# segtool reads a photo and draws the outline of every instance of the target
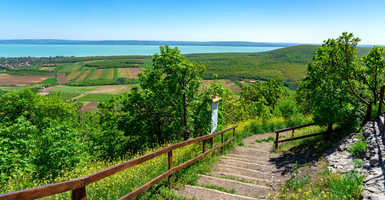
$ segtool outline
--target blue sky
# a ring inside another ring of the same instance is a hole
[[[339,36],[343,31],[352,32],[362,39],[362,44],[385,44],[385,0],[379,0],[261,0],[196,0],[192,1],[172,0],[102,0],[38,0],[1,0],[0,7],[0,39],[68,39],[91,40],[172,40],[195,41],[239,41],[320,43],[327,38]]]

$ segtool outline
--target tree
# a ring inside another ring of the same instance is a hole
[[[190,136],[189,125],[188,127],[189,110],[192,102],[201,85],[201,73],[206,69],[203,65],[191,62],[181,55],[178,48],[171,48],[166,45],[165,47],[160,47],[160,54],[154,54],[152,61],[152,67],[146,70],[140,77],[140,84],[143,90],[149,90],[154,93],[153,103],[156,104],[160,112],[164,115],[172,114],[175,121],[174,124],[184,129],[184,139],[188,139]],[[180,122],[179,119],[183,119]]]
[[[338,39],[329,39],[320,47],[314,53],[312,61],[308,66],[308,72],[306,77],[300,85],[298,94],[304,96],[306,107],[314,111],[314,117],[315,121],[322,125],[331,124],[365,116],[365,120],[369,120],[372,110],[372,105],[377,103],[379,93],[380,85],[384,83],[384,60],[382,56],[384,52],[381,48],[377,47],[372,48],[368,55],[364,59],[358,58],[356,53],[357,45],[360,39],[354,37],[352,33],[348,33],[344,32]],[[364,107],[366,107],[366,115],[363,114]]]

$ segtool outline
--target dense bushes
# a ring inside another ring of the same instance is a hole
[[[76,112],[78,108],[75,104],[64,102],[60,97],[56,96],[43,97],[36,94],[29,90],[24,90],[17,92],[10,92],[6,93],[0,97],[0,136],[0,182],[6,181],[10,174],[14,174],[20,172],[27,172],[39,178],[46,177],[55,177],[66,170],[71,169],[80,163],[87,160],[87,153],[82,149],[85,144],[81,140],[81,133],[76,129],[77,125]]]

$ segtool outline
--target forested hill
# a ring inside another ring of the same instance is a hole
[[[228,78],[232,79],[245,78],[257,79],[278,78],[288,82],[294,82],[300,80],[305,76],[307,64],[312,58],[313,51],[317,49],[318,45],[299,45],[297,46],[287,47],[265,52],[253,53],[228,53],[194,54],[186,55],[189,59],[206,65],[207,69],[204,75],[207,78],[213,78],[217,75],[221,78]],[[370,48],[363,47],[358,48],[358,55],[361,56],[366,55]]]

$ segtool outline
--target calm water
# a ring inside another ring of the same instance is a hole
[[[157,52],[159,52],[159,46],[153,45],[30,45],[8,44],[0,44],[0,57],[23,57],[27,56],[36,57],[61,56],[100,56],[123,55],[152,55]],[[258,52],[272,50],[279,48],[280,47],[243,47],[221,46],[179,46],[179,48],[183,54],[196,53],[209,53],[232,52]]]

